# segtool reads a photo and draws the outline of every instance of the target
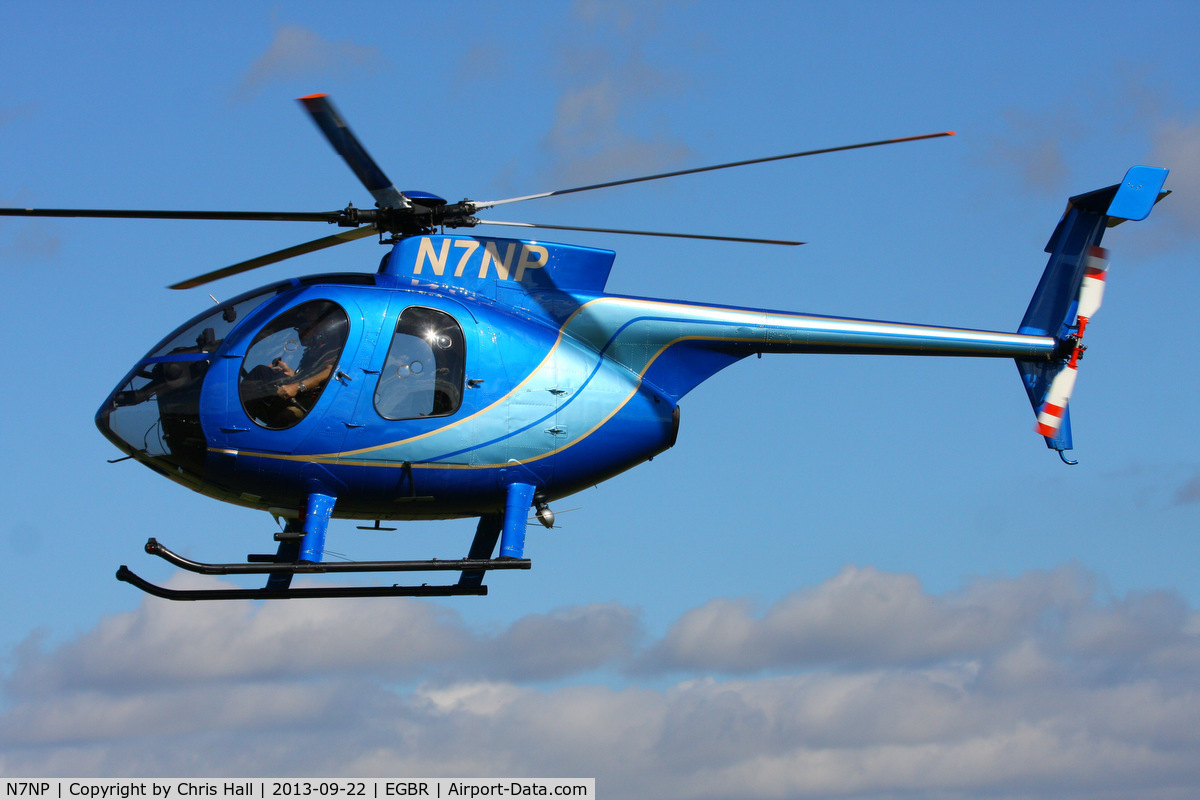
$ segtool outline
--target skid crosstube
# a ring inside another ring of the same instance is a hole
[[[252,556],[250,562],[221,564],[198,562],[182,557],[161,544],[154,538],[150,538],[145,546],[146,553],[158,556],[180,568],[205,575],[251,574],[290,575],[331,573],[437,571],[483,571],[495,569],[531,569],[531,560],[522,558],[474,559],[408,561],[378,561],[315,563],[274,561],[272,557]],[[487,586],[458,583],[451,585],[310,587],[278,589],[248,589],[182,590],[168,589],[146,581],[122,564],[115,577],[148,593],[165,599],[186,601],[228,599],[274,599],[405,596],[418,597],[479,596],[487,594]]]

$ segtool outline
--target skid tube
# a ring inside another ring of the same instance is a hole
[[[209,575],[246,574],[315,574],[338,572],[476,571],[498,569],[531,569],[531,560],[518,558],[397,561],[336,562],[329,563],[275,562],[273,556],[250,556],[248,562],[219,564],[193,561],[173,552],[152,537],[145,544],[146,553],[160,557],[176,566],[189,571]],[[483,596],[488,594],[487,586],[464,584],[440,585],[345,586],[274,589],[247,589],[183,590],[169,589],[150,583],[122,565],[115,574],[118,580],[129,583],[149,594],[165,599],[183,601],[229,599],[272,599],[407,596],[414,597]]]

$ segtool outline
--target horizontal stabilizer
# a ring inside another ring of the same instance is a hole
[[[1134,166],[1127,173],[1107,211],[1107,216],[1114,219],[1140,221],[1148,217],[1153,207],[1163,195],[1162,188],[1168,173],[1167,169],[1141,166]]]

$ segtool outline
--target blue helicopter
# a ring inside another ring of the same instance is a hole
[[[766,353],[839,353],[1014,358],[1047,445],[1062,457],[1072,447],[1068,406],[1087,325],[1101,302],[1107,258],[1099,244],[1107,226],[1145,218],[1162,196],[1167,169],[1135,166],[1118,185],[1072,197],[1046,249],[1051,256],[1018,331],[1009,333],[815,315],[609,294],[604,290],[615,256],[612,251],[526,239],[491,238],[452,232],[481,224],[796,245],[802,242],[529,224],[478,219],[477,211],[510,203],[775,160],[952,135],[948,132],[795,153],[498,200],[449,202],[428,192],[398,191],[367,153],[324,94],[300,102],[377,202],[374,208],[311,213],[24,209],[0,209],[9,216],[322,221],[346,230],[171,286],[185,289],[305,253],[372,236],[391,247],[375,273],[331,274],[285,280],[235,297],[192,318],[153,347],[119,383],[95,414],[99,430],[123,452],[165,477],[215,499],[267,511],[284,522],[275,554],[251,555],[245,563],[203,563],[184,558],[151,538],[144,549],[181,568],[204,574],[265,574],[263,589],[170,589],[149,583],[122,565],[116,576],[151,594],[174,600],[372,596],[484,595],[487,570],[530,568],[523,548],[530,511],[548,528],[555,522],[548,504],[628,470],[673,446],[680,428],[679,400],[700,383],[741,358]],[[420,520],[479,517],[467,557],[449,560],[323,562],[327,526],[334,517],[367,521]],[[444,585],[290,586],[297,573],[457,571],[458,581]]]

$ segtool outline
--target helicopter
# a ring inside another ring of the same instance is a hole
[[[555,524],[550,504],[641,464],[675,445],[680,426],[679,400],[699,384],[740,359],[766,353],[835,353],[1009,358],[1015,360],[1044,441],[1066,463],[1072,440],[1068,409],[1088,324],[1101,303],[1108,253],[1099,245],[1108,226],[1144,219],[1165,195],[1166,168],[1133,166],[1119,184],[1071,197],[1045,249],[1051,256],[1016,333],[826,316],[606,293],[614,251],[538,240],[488,237],[458,231],[482,225],[686,238],[796,246],[796,241],[563,226],[481,219],[476,212],[512,203],[746,165],[953,135],[950,131],[747,160],[490,201],[448,201],[429,192],[398,190],[363,147],[325,94],[299,98],[310,117],[376,201],[374,206],[313,213],[74,209],[0,209],[5,216],[311,221],[337,225],[340,232],[182,281],[169,288],[185,289],[307,253],[374,236],[389,248],[375,272],[325,274],[277,281],[206,309],[159,341],[119,382],[94,415],[98,428],[124,455],[177,483],[215,499],[268,512],[281,522],[276,551],[233,564],[186,559],[151,537],[144,550],[184,570],[211,575],[266,575],[262,589],[173,589],[149,583],[122,564],[116,577],[152,595],[172,600],[487,595],[486,572],[532,567],[524,551],[530,513],[547,528]],[[386,530],[383,521],[477,518],[476,532],[464,558],[397,561],[324,561],[330,519],[374,521],[369,530]],[[458,572],[454,583],[292,587],[294,576],[377,572]]]

